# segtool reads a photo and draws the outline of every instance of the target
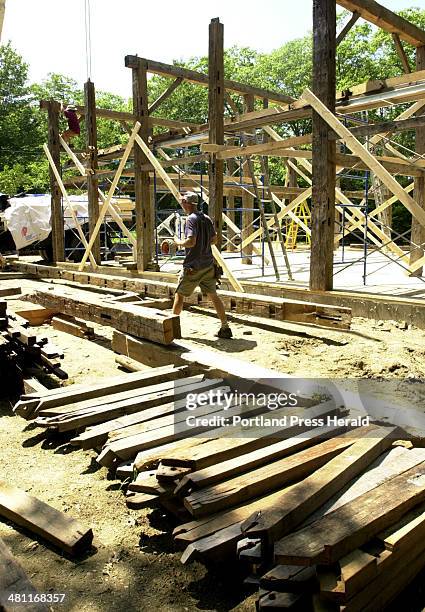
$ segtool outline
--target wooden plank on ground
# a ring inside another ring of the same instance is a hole
[[[92,530],[82,526],[78,521],[52,507],[22,490],[8,484],[0,480],[0,516],[24,528],[48,541],[72,556],[90,547],[93,539]]]

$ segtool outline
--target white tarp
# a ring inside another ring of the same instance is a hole
[[[11,234],[18,250],[37,242],[41,241],[49,236],[51,229],[51,199],[50,195],[33,195],[20,198],[10,198],[10,207],[5,210],[4,217],[7,227]],[[86,223],[88,219],[88,206],[87,197],[81,196],[69,196],[70,203],[77,215],[78,220],[80,224]],[[65,230],[75,228],[74,222],[67,204],[64,201],[64,222]]]

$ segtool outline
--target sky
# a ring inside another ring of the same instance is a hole
[[[11,41],[13,46],[30,66],[29,76],[32,82],[44,80],[49,72],[60,73],[73,78],[82,86],[89,76],[98,90],[110,91],[127,98],[131,96],[131,71],[124,67],[124,55],[137,55],[171,64],[173,60],[208,55],[208,24],[212,18],[219,17],[224,26],[224,43],[226,48],[234,45],[251,47],[261,52],[270,52],[290,40],[304,36],[312,27],[312,0],[216,0],[204,3],[200,0],[62,0],[6,0],[6,9],[1,43]],[[393,11],[413,6],[425,9],[425,0],[381,0],[382,4]],[[90,4],[91,70],[87,70],[85,7],[86,1]]]

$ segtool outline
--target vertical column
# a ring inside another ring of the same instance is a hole
[[[243,190],[242,203],[242,241],[254,231],[252,223],[254,216],[253,210],[255,201],[253,196],[251,196],[244,191]],[[244,97],[243,113],[253,112],[254,108],[254,96],[250,94],[246,94]],[[247,264],[252,264],[253,243],[250,243],[243,251],[244,256],[242,259],[242,263]],[[243,170],[242,174],[245,176],[249,174],[248,165],[245,161],[242,166]],[[246,143],[250,144],[250,139],[248,138]],[[250,190],[254,190],[252,186]]]
[[[422,176],[415,179],[414,198],[420,207],[425,209],[425,176],[422,172]],[[425,242],[425,230],[413,216],[412,218],[411,239],[414,244],[421,245]],[[421,155],[425,154],[425,127],[416,128],[416,152]],[[416,48],[416,71],[425,70],[425,46]],[[421,258],[424,254],[424,250],[422,247],[416,248],[412,246],[410,257],[410,263],[411,265]],[[423,266],[412,274],[412,276],[422,276],[423,272]],[[419,110],[416,114],[420,115],[423,111]]]
[[[145,271],[152,262],[154,238],[154,211],[151,196],[149,170],[141,170],[142,164],[150,163],[136,143],[134,149],[134,165],[136,230],[137,242],[137,271]],[[145,60],[139,59],[137,67],[132,69],[133,85],[133,113],[141,125],[139,132],[140,137],[147,143],[149,134],[149,122],[147,76],[147,64]]]
[[[89,78],[84,87],[86,135],[87,159],[86,165],[88,172],[87,182],[88,190],[89,233],[91,238],[99,216],[99,205],[98,182],[96,174],[98,168],[97,147],[97,133],[96,106],[95,87]],[[101,264],[100,241],[100,232],[97,236],[92,248],[92,254],[97,264]]]
[[[253,233],[254,228],[252,223],[253,219],[254,197],[245,191],[242,191],[242,231],[241,236],[243,241]],[[244,248],[243,251],[242,263],[250,265],[252,261],[253,244],[252,242]]]
[[[235,199],[233,192],[226,197],[227,209],[228,209],[226,213],[230,220],[236,223],[235,204]],[[234,252],[238,249],[233,244],[235,236],[236,235],[234,230],[227,225],[227,235],[229,239],[229,242],[227,246],[227,252]],[[232,176],[237,167],[236,163],[234,159],[227,159],[227,173]]]
[[[328,139],[329,128],[327,124],[317,113],[313,112],[313,160],[312,223],[310,277],[310,290],[331,290],[333,286],[333,253],[335,209],[335,164],[336,142]],[[313,92],[331,111],[335,113],[336,63],[336,7],[335,0],[313,0]]]
[[[61,192],[52,170],[49,165],[50,188],[51,194],[51,235],[53,254],[53,262],[65,261],[64,228],[64,223],[61,196]],[[61,171],[60,158],[59,125],[60,103],[55,101],[50,101],[48,107],[48,142],[49,150],[55,165],[59,172]]]
[[[224,144],[224,66],[223,37],[223,26],[217,18],[211,20],[209,28],[209,142],[213,144]],[[217,246],[220,250],[221,244],[221,238],[223,203],[223,179],[224,161],[217,159],[216,155],[211,153],[209,167],[209,213],[214,223],[218,237]]]

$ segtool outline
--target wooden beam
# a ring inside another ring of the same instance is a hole
[[[92,530],[84,527],[74,519],[21,490],[0,480],[0,516],[40,536],[69,554],[73,555],[90,548],[93,538]]]
[[[312,137],[309,133],[307,135],[295,137],[291,137],[278,142],[269,142],[245,146],[246,147],[206,144],[201,146],[201,151],[204,152],[215,153],[218,159],[230,159],[241,156],[252,155],[268,155],[272,156],[278,150],[312,143]]]
[[[60,189],[51,166],[49,168],[51,200],[51,237],[53,252],[53,262],[63,261],[65,257],[64,228],[64,221]],[[51,100],[48,104],[48,147],[55,167],[58,168],[60,174],[60,142],[59,125],[60,103]]]
[[[411,241],[413,244],[411,248],[410,261],[411,266],[423,258],[424,254],[425,231],[422,225],[414,218],[412,218],[411,235]],[[415,179],[415,187],[414,196],[416,201],[421,208],[425,210],[425,176],[423,175]],[[416,153],[422,156],[425,154],[425,126],[421,126],[416,129],[416,142],[415,147]],[[425,70],[425,46],[421,46],[416,49],[416,70]],[[423,273],[423,266],[416,268],[412,275],[420,277]]]
[[[97,234],[99,231],[106,213],[110,205],[113,196],[133,145],[136,136],[140,128],[140,123],[136,122],[128,141],[122,158],[118,167],[106,198],[99,213],[99,217],[88,245],[79,266],[79,271],[83,270],[88,257]]]
[[[153,203],[151,199],[150,180],[149,171],[141,170],[141,165],[147,163],[148,159],[139,146],[134,151],[134,180],[137,248],[137,270],[142,271],[147,270],[153,258],[154,234],[154,216]],[[141,126],[140,135],[144,142],[148,142],[149,130],[148,117],[149,113],[148,104],[147,71],[147,62],[140,61],[132,71],[133,83],[133,112],[136,116]]]
[[[408,58],[406,53],[404,49],[399,36],[399,35],[393,31],[392,36],[396,49],[398,55],[402,64],[403,69],[405,73],[410,74],[411,70]]]
[[[360,14],[356,11],[354,11],[350,19],[345,25],[341,31],[338,35],[336,39],[336,46],[340,46],[339,45],[358,20],[360,18]]]
[[[402,131],[415,130],[419,127],[425,126],[425,116],[419,112],[417,116],[403,120],[386,121],[374,124],[370,124],[353,128],[350,129],[350,132],[357,137],[370,137],[378,134],[402,132]],[[340,138],[335,132],[331,132],[329,138],[333,140],[339,140]]]
[[[405,192],[403,188],[371,153],[353,136],[347,128],[338,121],[335,117],[317,98],[311,91],[306,90],[303,95],[332,128],[337,132],[345,143],[378,177],[388,188],[394,195],[397,195],[400,201],[419,222],[423,226],[425,226],[425,211]]]
[[[95,174],[98,168],[97,155],[97,125],[95,112],[96,108],[95,87],[93,83],[89,79],[84,85],[85,107],[86,139],[86,145],[88,154],[86,163],[87,171],[88,210],[89,220],[89,231],[90,235],[93,233],[99,214],[98,182]],[[95,261],[97,264],[101,264],[100,235],[98,235],[94,243],[91,251]]]
[[[151,73],[178,78],[180,77],[189,82],[208,87],[208,75],[176,65],[172,65],[160,62],[142,58],[132,55],[125,56],[125,66],[133,69],[137,67],[138,61],[147,62],[148,70]],[[271,101],[283,103],[290,103],[294,98],[279,93],[225,79],[224,84],[225,89],[236,92],[240,94],[251,94],[258,98],[267,98]]]
[[[336,148],[335,142],[329,140],[329,125],[319,113],[313,111],[313,182],[311,220],[311,250],[310,273],[310,290],[331,290],[333,286],[333,258],[335,203],[335,180],[336,164],[335,160]],[[336,9],[334,0],[313,0],[313,88],[317,96],[332,115],[335,111],[336,64]]]
[[[177,88],[183,81],[183,77],[177,77],[171,84],[149,107],[149,114],[153,113]]]
[[[223,39],[224,29],[218,18],[211,20],[209,27],[209,130],[209,143],[220,145],[224,145],[224,56]],[[223,190],[224,161],[218,159],[213,152],[210,156],[209,171],[209,214],[213,222],[217,236],[217,249],[221,249],[222,236]]]
[[[123,303],[108,302],[105,298],[92,295],[88,292],[65,289],[55,286],[54,292],[47,290],[43,291],[39,290],[32,295],[33,301],[46,307],[56,309],[62,313],[73,316],[80,316],[84,319],[102,324],[108,324],[119,330],[132,334],[137,337],[145,338],[160,344],[170,344],[174,338],[180,338],[179,316],[167,315],[164,311]]]
[[[417,47],[425,45],[425,32],[421,29],[413,24],[380,4],[374,0],[336,0],[339,5],[353,12],[355,11],[359,12],[362,18],[389,32],[395,32],[404,40]]]

